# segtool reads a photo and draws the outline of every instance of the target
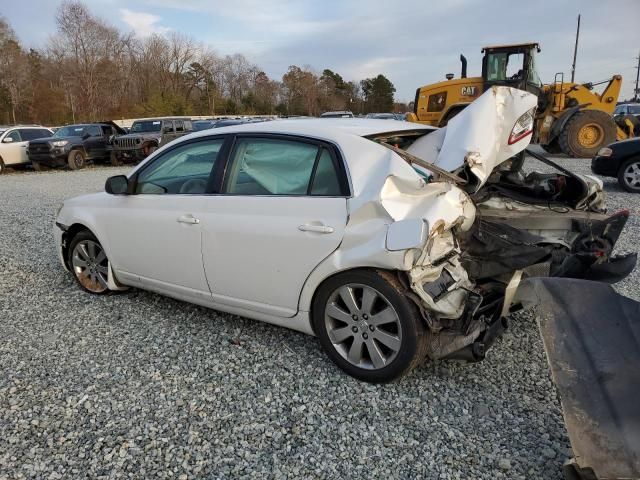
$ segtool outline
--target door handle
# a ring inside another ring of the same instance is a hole
[[[303,224],[298,227],[299,230],[305,232],[313,232],[318,233],[329,234],[334,232],[334,228],[329,226],[321,225],[307,224]]]
[[[191,224],[199,224],[200,220],[196,218],[191,215],[184,215],[179,217],[178,217],[177,221],[180,223]]]

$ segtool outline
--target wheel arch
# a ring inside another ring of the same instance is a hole
[[[373,271],[378,269],[370,266],[366,266],[353,266],[345,268],[341,270],[335,271],[321,279],[320,281],[316,282],[312,292],[309,298],[308,306],[304,309],[309,312],[309,317],[311,320],[313,305],[318,294],[322,286],[337,276],[340,275],[351,272],[360,271]],[[310,323],[315,336],[317,336],[312,321]],[[301,300],[303,295],[301,294]],[[304,287],[303,292],[304,294]]]
[[[79,222],[75,222],[64,230],[62,234],[62,248],[63,258],[66,266],[70,269],[69,260],[69,247],[74,238],[82,231],[86,231],[93,235],[94,237],[98,238],[98,237],[93,230],[83,223]]]

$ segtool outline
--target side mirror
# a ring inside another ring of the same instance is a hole
[[[128,178],[124,175],[118,175],[110,177],[106,180],[105,187],[106,193],[114,195],[127,195],[129,186]]]
[[[12,143],[14,141],[12,137],[5,137],[2,142],[5,143]]]
[[[84,133],[81,138],[83,139],[81,140],[85,140],[91,137],[91,134],[87,133]]]

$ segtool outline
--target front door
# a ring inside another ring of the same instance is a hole
[[[345,183],[339,181],[336,154],[321,144],[280,136],[271,138],[267,137],[238,137],[231,154],[222,194],[205,198],[205,211],[202,219],[203,257],[207,277],[215,302],[251,310],[261,311],[283,317],[296,315],[302,286],[315,267],[336,250],[342,240],[347,218]]]
[[[203,267],[201,249],[201,222],[205,206],[205,194],[209,185],[211,173],[225,139],[219,138],[184,143],[163,153],[141,169],[131,180],[135,185],[133,194],[115,197],[113,210],[108,213],[107,230],[110,260],[118,275],[130,283],[165,293],[191,297],[211,297]]]
[[[7,133],[3,139],[2,154],[3,161],[5,165],[13,165],[26,163],[28,162],[27,151],[28,142],[21,138],[20,132],[16,129]],[[12,141],[6,144],[5,142],[9,137]]]

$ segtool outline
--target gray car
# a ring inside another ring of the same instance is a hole
[[[180,117],[168,117],[166,118],[154,118],[142,119],[134,121],[128,134],[119,136],[114,139],[111,146],[111,163],[118,166],[124,162],[138,162],[149,155],[162,145],[193,131],[193,127],[191,119]]]

